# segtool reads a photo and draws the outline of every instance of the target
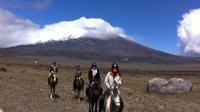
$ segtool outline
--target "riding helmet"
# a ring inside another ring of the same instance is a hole
[[[56,62],[54,60],[52,64],[55,65],[56,65]]]
[[[96,63],[92,63],[92,68],[95,67],[96,68],[97,67]]]
[[[112,65],[112,69],[116,68],[117,70],[118,68],[118,67],[117,63],[113,63]]]
[[[78,70],[80,70],[80,65],[77,65],[76,68]]]

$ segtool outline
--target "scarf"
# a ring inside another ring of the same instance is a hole
[[[97,69],[93,70],[92,68],[92,75],[94,80],[94,76],[95,77],[97,73]]]

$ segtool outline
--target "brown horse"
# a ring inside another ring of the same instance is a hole
[[[48,79],[48,83],[50,87],[50,94],[51,92],[50,98],[52,99],[54,97],[55,93],[55,88],[58,82],[58,79],[56,74],[54,73],[52,73],[50,77]]]
[[[80,94],[82,89],[83,91],[84,85],[84,81],[81,77],[77,76],[74,81],[73,84],[74,84],[74,88],[75,98],[79,98],[80,100]]]
[[[102,92],[101,88],[100,87],[100,82],[98,81],[94,81],[91,85],[91,86],[89,90],[89,94],[88,98],[89,102],[89,112],[97,112],[98,101],[100,96],[101,96]]]

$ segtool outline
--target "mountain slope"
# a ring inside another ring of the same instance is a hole
[[[158,63],[196,63],[200,61],[194,58],[193,58],[177,56],[166,53],[159,51],[146,47],[128,39],[120,37],[114,37],[106,40],[87,37],[81,37],[83,38],[64,40],[66,41],[52,41],[45,43],[40,43],[33,45],[26,45],[9,48],[6,50],[10,53],[14,54],[18,56],[44,56],[58,58],[74,58],[81,59],[105,61],[127,62],[131,63],[136,62]]]

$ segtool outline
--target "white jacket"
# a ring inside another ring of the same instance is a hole
[[[118,75],[120,74],[116,74],[115,78],[113,78],[113,75],[112,77],[111,72],[108,72],[108,73],[105,78],[105,83],[107,87],[107,88],[111,89],[115,87],[115,85],[118,89],[121,85],[122,83],[122,80],[120,76]],[[114,83],[114,79],[115,81],[117,83]]]

